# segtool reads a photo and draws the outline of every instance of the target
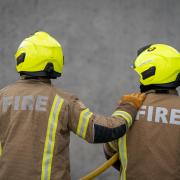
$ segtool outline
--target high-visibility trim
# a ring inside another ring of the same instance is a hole
[[[58,123],[58,118],[61,111],[64,100],[65,99],[63,99],[57,95],[56,95],[54,99],[52,107],[50,112],[47,129],[46,136],[45,144],[44,149],[44,151],[42,163],[42,169],[41,180],[50,180],[51,175],[51,171],[53,155],[55,141],[57,125]]]
[[[87,107],[87,109],[83,110],[80,114],[79,120],[77,128],[76,134],[84,139],[85,139],[88,126],[89,120],[92,116],[94,114],[91,112],[90,111]]]
[[[126,180],[126,173],[128,161],[127,154],[126,138],[126,135],[122,136],[124,137],[118,139],[119,155],[121,163],[120,179],[121,180]]]
[[[115,151],[117,151],[116,147],[114,146],[112,142],[108,142],[108,145]]]
[[[122,111],[118,110],[116,111],[111,115],[113,116],[117,116],[117,117],[121,116],[122,117],[126,120],[128,124],[128,129],[132,124],[132,116],[128,113],[126,111]]]
[[[126,180],[126,173],[128,161],[127,154],[126,136],[126,133],[124,136],[118,139],[119,156],[120,157],[121,165],[120,176],[120,180]],[[117,117],[121,116],[122,117],[127,121],[128,127],[129,128],[132,124],[133,120],[132,122],[132,116],[128,113],[124,111],[119,110],[115,111],[112,115],[113,116],[117,116]]]
[[[2,154],[2,146],[0,141],[0,157]]]

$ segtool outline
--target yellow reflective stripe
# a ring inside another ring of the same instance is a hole
[[[120,176],[120,180],[126,180],[126,173],[128,160],[127,157],[127,152],[126,139],[126,135],[122,136],[124,137],[118,139],[119,155],[121,163],[121,169]]]
[[[125,111],[122,111],[118,110],[114,112],[112,116],[121,116],[127,120],[129,125],[133,124],[132,123],[132,118],[130,114]]]
[[[89,120],[90,118],[93,114],[91,111],[90,114],[87,116],[85,122],[84,120],[85,124],[84,122],[84,127],[82,127],[83,131],[82,129],[82,138],[85,139],[88,126]],[[83,124],[82,123],[82,125],[83,125]]]
[[[0,157],[2,154],[2,146],[0,141]]]
[[[42,164],[42,169],[41,180],[50,180],[51,173],[51,169],[53,156],[54,146],[55,142],[56,132],[58,122],[58,118],[63,104],[64,100],[57,95],[56,95],[54,99],[52,107],[50,113],[48,121],[48,124],[47,128],[45,144],[43,157]]]
[[[84,109],[86,110],[83,110],[80,114],[78,125],[76,133],[78,135],[80,135],[81,127],[83,119],[85,113],[89,111],[89,109]]]
[[[113,144],[112,142],[108,142],[109,146],[115,151],[117,151],[117,150]]]
[[[76,133],[78,135],[84,139],[85,139],[88,126],[89,120],[93,114],[94,113],[90,112],[91,111],[87,108],[88,109],[83,110],[80,114],[78,125]]]
[[[128,127],[130,127],[132,124],[132,116],[128,113],[124,111],[116,110],[118,111],[116,111],[111,115],[114,116],[118,116],[119,117],[120,116],[124,118],[128,123]]]

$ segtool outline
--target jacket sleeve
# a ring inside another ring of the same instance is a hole
[[[116,139],[115,141],[109,142],[104,144],[103,147],[105,156],[107,160],[111,158],[112,156],[118,152],[118,143]],[[120,160],[118,160],[112,165],[116,170],[120,171],[120,168],[121,164]]]
[[[115,140],[123,136],[131,125],[134,119],[137,112],[137,110],[131,104],[127,103],[120,103],[114,113],[110,117],[106,117],[101,115],[96,115],[87,108],[77,97],[73,97],[69,103],[69,112],[68,125],[69,129],[82,138],[91,143],[103,143]]]

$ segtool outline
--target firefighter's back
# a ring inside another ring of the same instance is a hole
[[[168,94],[150,93],[147,97],[143,105],[139,111],[137,116],[134,125],[127,135],[127,144],[128,160],[127,179],[134,180],[143,180],[147,179],[160,180],[160,179],[167,180],[176,180],[180,179],[180,151],[179,147],[180,129],[180,97],[173,93]]]
[[[16,83],[1,90],[0,93],[0,134],[1,150],[2,150],[0,158],[0,180],[31,180],[48,179],[50,172],[53,180],[58,178],[63,179],[69,179],[69,154],[68,156],[69,148],[69,131],[67,131],[65,121],[61,122],[58,122],[58,117],[61,112],[64,118],[66,115],[63,98],[57,94],[56,90],[51,85],[49,81],[43,82],[36,80],[21,80]],[[56,162],[52,160],[56,158]],[[65,133],[58,133],[61,131]]]

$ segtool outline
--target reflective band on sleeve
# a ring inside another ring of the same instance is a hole
[[[64,100],[57,95],[56,95],[54,99],[54,101],[50,112],[47,129],[46,136],[45,144],[44,149],[44,151],[42,163],[42,169],[41,180],[50,180],[51,173],[51,169],[52,163],[53,155],[55,140],[57,126],[58,122],[58,118],[61,111],[61,110]]]
[[[126,111],[122,111],[118,110],[116,111],[111,115],[113,116],[117,116],[117,117],[121,116],[122,117],[126,120],[128,124],[128,129],[132,124],[132,116],[128,113]]]
[[[120,179],[121,180],[126,180],[126,173],[128,160],[127,157],[127,152],[126,139],[126,135],[122,136],[124,137],[118,139],[119,155],[121,163]]]
[[[80,115],[77,129],[76,134],[84,139],[85,139],[88,126],[89,120],[92,116],[94,114],[91,112],[90,111],[88,108],[84,110],[80,113]]]
[[[2,146],[0,141],[0,157],[2,154]]]
[[[117,151],[116,147],[114,146],[112,142],[108,142],[109,146],[115,151]]]

